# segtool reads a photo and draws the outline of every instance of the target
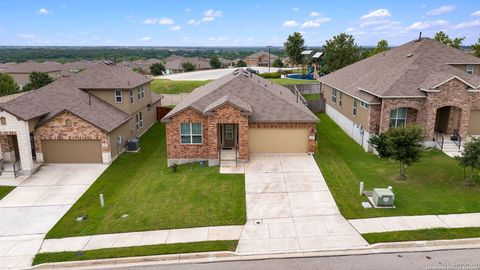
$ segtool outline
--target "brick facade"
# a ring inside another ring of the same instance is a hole
[[[35,139],[35,150],[37,154],[43,153],[42,148],[41,140],[100,140],[102,145],[102,153],[110,153],[110,144],[108,134],[104,131],[96,127],[79,117],[68,112],[64,112],[56,116],[46,123],[35,129],[34,137]],[[66,124],[68,119],[68,125]]]

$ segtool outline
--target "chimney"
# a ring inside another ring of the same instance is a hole
[[[422,31],[421,33],[420,31],[418,40],[421,41],[422,35]]]

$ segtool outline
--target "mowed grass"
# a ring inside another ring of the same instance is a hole
[[[204,167],[197,164],[180,165],[176,173],[167,167],[166,157],[165,128],[164,124],[157,123],[140,138],[140,153],[124,153],[117,159],[110,166],[52,229],[47,235],[47,238],[59,238],[73,236],[180,228],[225,225],[237,225],[246,223],[244,175],[231,175],[219,174],[219,167]],[[101,208],[99,202],[99,194],[104,194],[105,200],[105,208]],[[89,219],[78,223],[75,218],[87,214]]]
[[[427,150],[422,153],[422,157],[420,161],[407,168],[408,180],[403,182],[395,180],[395,176],[399,174],[399,163],[386,159],[382,159],[371,153],[367,153],[342,130],[325,114],[318,114],[321,121],[317,126],[318,152],[315,158],[338,205],[342,214],[349,219],[388,216],[438,214],[480,212],[480,185],[470,187],[464,186],[463,175],[463,169],[455,159],[449,157],[437,150]],[[359,195],[359,182],[364,181],[366,191],[375,188],[392,186],[396,197],[396,209],[364,209],[361,205],[361,201],[367,201],[367,197]]]
[[[4,197],[16,187],[12,186],[0,186],[0,199],[2,199]]]
[[[77,261],[112,258],[131,257],[156,255],[175,254],[184,253],[201,252],[224,251],[235,251],[238,241],[209,241],[205,242],[184,243],[172,244],[153,245],[132,247],[91,250],[80,252],[66,252],[44,253],[40,253],[36,255],[33,261],[33,265],[47,263],[71,261]]]
[[[381,233],[376,233],[362,234],[362,235],[368,243],[372,244],[384,242],[392,242],[413,241],[426,240],[424,241],[433,240],[447,240],[451,239],[472,238],[476,238],[480,237],[480,227],[470,227],[468,228],[441,228],[427,229],[407,231],[401,231]]]
[[[305,100],[309,101],[310,100],[316,100],[320,99],[321,95],[320,97],[320,94],[305,94],[301,95],[305,98]]]
[[[165,79],[156,79],[151,82],[151,90],[157,93],[164,94],[170,94],[189,93],[193,90],[210,82],[212,80],[200,81],[177,81]]]
[[[272,79],[267,79],[272,81],[275,83],[282,85],[286,85],[301,84],[315,84],[320,82],[316,80],[304,80],[298,79],[280,78],[270,78]]]

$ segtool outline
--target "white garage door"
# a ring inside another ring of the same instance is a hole
[[[249,135],[249,152],[254,153],[303,153],[307,152],[308,140],[309,132],[308,134],[308,129],[300,128],[250,128],[248,133]]]

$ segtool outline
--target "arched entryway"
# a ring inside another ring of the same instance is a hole
[[[459,131],[461,126],[462,109],[458,107],[454,106],[445,106],[437,109],[436,113],[435,124],[435,132],[445,134],[453,134],[455,130]]]

